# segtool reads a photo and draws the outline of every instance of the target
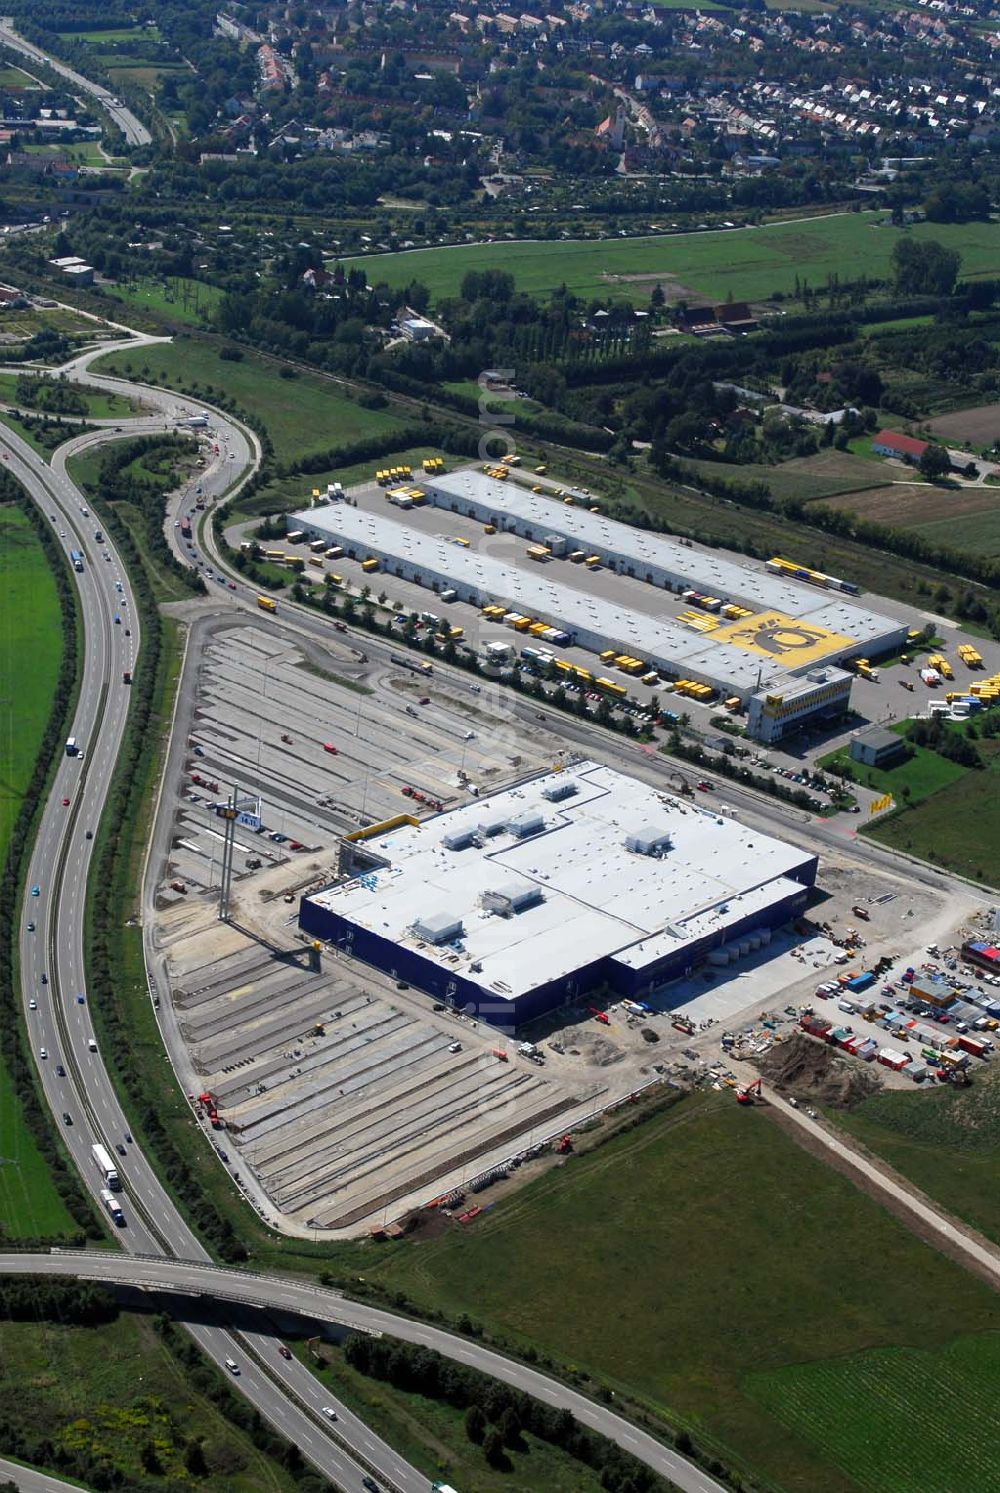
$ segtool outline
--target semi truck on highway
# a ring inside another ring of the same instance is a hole
[[[103,1178],[105,1187],[113,1192],[121,1189],[121,1183],[119,1174],[107,1150],[102,1144],[97,1143],[92,1146],[92,1153],[95,1163]]]
[[[111,1191],[106,1188],[101,1190],[100,1196],[102,1203],[116,1225],[120,1227],[124,1225],[125,1220],[121,1206]]]

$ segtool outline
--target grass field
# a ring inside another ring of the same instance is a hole
[[[803,501],[817,500],[860,491],[885,481],[885,467],[880,461],[867,460],[851,453],[825,448],[811,456],[789,460],[778,465],[744,464],[737,466],[722,462],[685,459],[684,465],[704,476],[743,481],[756,480],[766,483],[776,498],[798,497]]]
[[[59,669],[62,644],[57,593],[46,559],[26,518],[16,508],[0,507],[0,677],[3,695],[0,718],[0,860],[6,855],[9,837],[33,769]],[[5,1068],[0,1064],[0,1228],[6,1238],[61,1237],[72,1233],[75,1227],[52,1184],[49,1172],[26,1128]]]
[[[0,66],[0,87],[15,90],[29,88],[38,89],[40,85],[26,73],[15,66]]]
[[[695,293],[722,301],[730,291],[735,299],[764,299],[776,291],[791,292],[797,278],[820,288],[831,274],[844,275],[844,264],[857,264],[873,277],[889,274],[892,250],[901,230],[877,226],[880,214],[850,213],[742,230],[724,230],[623,240],[560,242],[501,242],[355,257],[344,262],[348,267],[363,266],[371,282],[402,286],[415,279],[427,285],[434,300],[458,293],[463,275],[470,269],[500,268],[513,273],[518,290],[546,295],[562,284],[582,297],[648,299],[657,278],[675,281]],[[916,239],[935,239],[961,252],[966,278],[992,274],[1000,254],[1000,222],[962,225],[922,224],[906,231]]]
[[[996,847],[1000,841],[1000,775],[995,758],[988,769],[981,771],[969,771],[916,806],[885,819],[865,831],[884,845],[907,852],[992,886],[1000,886]]]
[[[195,325],[206,320],[214,313],[222,294],[219,289],[185,277],[171,277],[165,281],[151,279],[128,285],[116,284],[108,293],[126,304],[151,308],[162,313],[171,320]]]
[[[923,1348],[876,1350],[838,1360],[791,1367],[767,1374],[750,1376],[747,1390],[792,1430],[818,1445],[869,1493],[956,1493],[997,1493],[1000,1488],[1000,1423],[993,1411],[995,1385],[1000,1368],[1000,1333],[986,1333],[937,1346],[932,1340]],[[873,1404],[883,1407],[887,1421],[882,1434],[874,1434],[866,1416],[858,1414],[858,1407]],[[893,1432],[902,1427],[895,1417],[907,1406],[919,1406],[919,1421],[901,1435]]]
[[[699,1095],[526,1188],[468,1228],[388,1247],[363,1273],[421,1304],[470,1314],[517,1345],[547,1351],[619,1392],[674,1411],[688,1422],[696,1442],[715,1446],[785,1488],[830,1493],[863,1487],[836,1467],[851,1451],[845,1439],[834,1447],[818,1445],[808,1428],[790,1429],[760,1402],[747,1379],[874,1350],[908,1348],[1000,1327],[1000,1304],[989,1289],[916,1240],[881,1208],[795,1145],[762,1111],[745,1113],[726,1096]],[[919,1390],[909,1400],[901,1390],[891,1410],[896,1424],[921,1425],[921,1441],[941,1460],[950,1444],[950,1430],[923,1423]],[[853,1435],[881,1435],[887,1407],[872,1397],[854,1403]],[[872,1272],[858,1272],[858,1261],[873,1262]]]
[[[835,762],[848,763],[855,775],[855,780],[881,794],[892,793],[898,805],[903,803],[903,789],[909,789],[911,803],[918,803],[965,776],[967,770],[955,763],[926,748],[915,747],[909,760],[891,768],[868,768],[850,760],[845,748],[820,759],[820,765],[826,767]]]
[[[979,513],[940,519],[934,522],[912,526],[929,540],[956,549],[993,556],[1000,553],[1000,506],[998,506],[996,489],[984,489],[983,494],[983,509]]]
[[[89,46],[97,46],[105,44],[130,43],[137,40],[148,41],[159,41],[160,33],[154,25],[139,27],[135,26],[101,29],[84,29],[73,31],[64,31],[57,33],[63,40],[82,42]]]
[[[433,1479],[441,1479],[471,1493],[519,1493],[524,1488],[546,1493],[600,1493],[600,1478],[580,1462],[530,1435],[522,1438],[522,1448],[510,1452],[510,1469],[493,1469],[486,1463],[482,1450],[469,1442],[464,1429],[464,1412],[439,1401],[401,1391],[364,1375],[346,1365],[342,1352],[325,1350],[332,1359],[332,1368],[318,1373],[321,1380],[413,1465]],[[303,1357],[312,1369],[311,1359]]]
[[[223,390],[247,413],[257,416],[271,435],[277,461],[293,464],[306,454],[375,436],[388,438],[406,423],[386,410],[369,410],[347,399],[336,384],[317,375],[299,373],[292,380],[279,377],[279,366],[247,350],[240,361],[221,361],[218,344],[180,335],[173,343],[132,352],[110,354],[93,364],[95,371],[139,376],[155,383],[186,390],[211,402],[213,391]]]
[[[64,414],[66,419],[112,419],[136,414],[138,407],[134,401],[116,393],[110,393],[76,384],[66,386],[75,395],[81,395],[87,409],[82,416]],[[18,406],[17,384],[19,375],[0,372],[0,402]],[[63,413],[55,409],[47,410],[25,405],[35,413]]]
[[[171,1487],[191,1486],[212,1493],[290,1493],[296,1485],[278,1465],[257,1451],[247,1437],[230,1425],[206,1397],[192,1390],[186,1373],[159,1340],[147,1318],[122,1316],[115,1322],[87,1329],[42,1323],[0,1322],[0,1415],[34,1440],[48,1439],[57,1455],[60,1448],[90,1449],[116,1466],[124,1479],[118,1486],[133,1486],[146,1477],[140,1458],[145,1443],[152,1441]],[[192,1480],[183,1463],[187,1442],[201,1439],[209,1471]]]
[[[972,1087],[960,1090],[941,1088],[934,1094],[887,1092],[866,1101],[855,1110],[836,1114],[837,1123],[947,1209],[994,1241],[1000,1244],[1000,1071],[995,1062],[974,1066]]]

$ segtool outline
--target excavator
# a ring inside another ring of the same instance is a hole
[[[736,1095],[736,1100],[738,1104],[746,1106],[754,1105],[755,1098],[762,1101],[762,1079],[758,1078],[747,1085],[737,1090]]]

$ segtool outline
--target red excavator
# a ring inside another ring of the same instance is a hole
[[[749,1084],[737,1090],[736,1095],[736,1103],[746,1106],[753,1105],[755,1098],[762,1099],[762,1079],[758,1078]]]

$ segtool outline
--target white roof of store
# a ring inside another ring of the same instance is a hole
[[[482,601],[502,602],[527,615],[553,619],[553,624],[571,632],[586,629],[638,657],[716,681],[719,688],[746,691],[787,686],[797,675],[773,661],[735,645],[712,642],[710,634],[699,633],[680,623],[620,605],[548,578],[546,568],[524,569],[501,562],[483,551],[466,548],[377,514],[335,502],[288,515],[289,527],[315,528],[331,540],[354,546],[359,553],[398,557],[436,579],[473,588]],[[840,677],[839,671],[828,667],[828,678]],[[657,605],[657,594],[650,591],[650,605]]]
[[[389,865],[314,894],[311,900],[359,926],[415,950],[421,942],[412,931],[418,920],[426,925],[438,914],[461,920],[463,931],[456,943],[419,948],[423,956],[506,997],[515,997],[551,980],[562,978],[601,957],[615,957],[638,969],[710,932],[720,932],[780,900],[800,886],[791,874],[810,859],[807,852],[751,830],[704,807],[660,793],[636,780],[586,760],[567,769],[578,791],[554,804],[542,792],[558,776],[553,773],[384,836],[372,844]],[[520,839],[506,828],[453,851],[442,840],[465,827],[509,822],[527,812],[544,816],[544,830]],[[542,899],[507,918],[484,910],[483,893],[508,891],[512,883],[537,886]],[[669,831],[671,846],[660,857],[627,851],[625,840],[652,824]]]

